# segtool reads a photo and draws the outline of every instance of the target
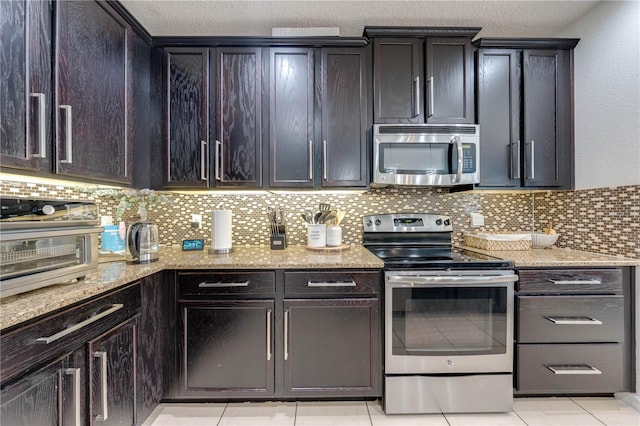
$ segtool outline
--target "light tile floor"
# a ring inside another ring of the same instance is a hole
[[[385,415],[379,401],[282,402],[224,403],[197,403],[189,404],[183,403],[161,404],[145,422],[143,426],[229,426],[236,425],[259,426],[279,425],[352,426],[385,426],[389,425],[406,426],[420,425],[437,426],[475,426],[479,425],[496,426],[508,425],[551,426],[586,426],[590,425],[627,426],[640,426],[640,413],[615,398],[574,398],[515,398],[513,412],[492,414],[457,414]]]

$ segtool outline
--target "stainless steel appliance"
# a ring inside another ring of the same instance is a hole
[[[151,263],[159,260],[158,253],[158,242],[159,238],[157,225],[146,222],[139,222],[133,224],[128,228],[126,237],[128,253],[128,262],[134,264]]]
[[[468,124],[425,125],[421,124],[375,124],[374,129],[374,164],[373,183],[378,184],[386,184],[416,186],[440,186],[449,187],[459,185],[471,185],[479,182],[479,126]]]
[[[452,248],[451,236],[453,228],[449,216],[421,213],[369,215],[363,218],[365,247],[385,261],[385,379],[384,408],[386,413],[494,412],[511,411],[513,406],[513,316],[514,283],[517,279],[511,262]]]
[[[86,274],[96,271],[98,263],[98,236],[104,228],[98,226],[99,216],[97,205],[91,202],[52,200],[37,200],[14,198],[1,198],[0,206],[0,297],[5,297],[73,279],[83,280]]]

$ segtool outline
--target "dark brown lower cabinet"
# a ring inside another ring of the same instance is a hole
[[[284,349],[284,379],[285,393],[289,396],[354,396],[377,396],[380,380],[379,357],[377,332],[379,327],[377,299],[312,299],[308,300],[284,300]]]
[[[91,424],[100,425],[125,425],[135,424],[135,366],[137,319],[135,318],[120,325],[89,343],[89,352],[90,384],[89,389],[91,402],[89,408]]]
[[[193,397],[210,396],[218,392],[225,396],[260,395],[274,395],[274,368],[273,345],[274,300],[227,300],[225,301],[185,302],[181,304],[183,357],[182,362],[182,383],[180,395]]]

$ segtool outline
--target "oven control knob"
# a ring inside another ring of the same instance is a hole
[[[372,222],[369,218],[366,222],[366,226],[371,226],[372,224]]]
[[[449,226],[451,222],[450,221],[449,219],[445,219],[444,224],[444,225]]]
[[[375,225],[378,226],[382,225],[381,224],[381,220],[380,219],[376,219],[375,221]]]
[[[442,219],[438,218],[436,221],[436,225],[442,225],[443,222]]]
[[[51,205],[46,204],[42,206],[40,206],[37,208],[35,213],[38,215],[51,215],[56,212],[55,208]]]

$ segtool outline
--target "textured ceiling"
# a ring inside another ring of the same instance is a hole
[[[120,0],[123,4],[153,36],[271,36],[271,27],[340,27],[340,36],[361,36],[364,26],[473,26],[484,27],[479,36],[486,37],[552,37],[565,26],[579,18],[595,5],[598,1],[473,1],[397,0],[375,1],[362,0],[334,1],[325,0],[257,1],[236,0],[232,1],[210,0]]]

